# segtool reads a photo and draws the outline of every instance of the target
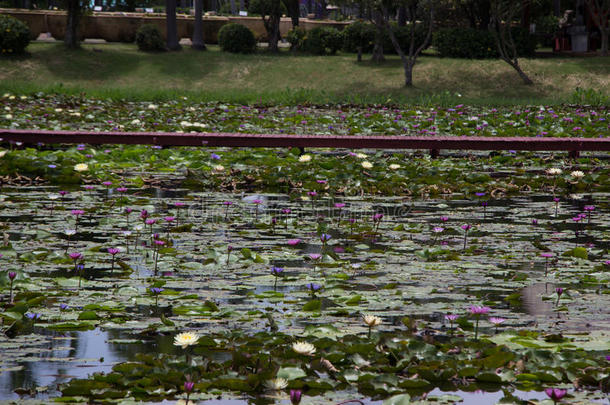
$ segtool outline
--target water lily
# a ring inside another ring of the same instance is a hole
[[[311,161],[312,157],[312,156],[308,154],[303,154],[305,155],[301,155],[298,159],[298,161],[303,163]]]
[[[155,296],[155,307],[158,307],[158,300],[159,296],[164,290],[163,288],[157,287],[151,287],[150,289],[151,293]]]
[[[480,316],[486,314],[490,312],[491,308],[487,307],[477,306],[474,305],[469,307],[469,312],[476,317],[475,331],[475,335],[474,339],[477,340],[478,336],[478,327]]]
[[[74,262],[74,269],[76,272],[77,268],[77,261],[83,257],[82,253],[78,252],[71,252],[70,254],[69,252],[69,256]]]
[[[288,386],[288,382],[286,379],[282,378],[276,378],[269,380],[265,381],[264,385],[268,390],[273,391],[280,391],[284,389]]]
[[[368,334],[369,339],[371,336],[371,332],[373,327],[379,326],[382,322],[381,318],[378,317],[374,315],[367,314],[363,314],[362,317],[363,322],[366,324],[369,329]]]
[[[108,248],[107,251],[112,256],[111,265],[111,276],[113,273],[115,259],[115,257],[120,251],[120,249],[118,248]]]
[[[577,181],[581,179],[585,176],[585,173],[579,170],[578,170],[570,172],[570,175],[573,179]]]
[[[556,306],[560,305],[559,304],[560,299],[562,294],[563,294],[564,290],[562,287],[557,287],[555,290],[557,295]]]
[[[467,240],[468,231],[472,228],[472,226],[468,224],[463,224],[461,227],[462,230],[464,230],[464,237],[463,250],[466,250]]]
[[[274,291],[276,290],[277,286],[277,281],[278,279],[282,274],[284,270],[284,268],[273,266],[271,270],[271,274],[273,275],[275,279],[274,286]]]
[[[453,332],[453,322],[458,319],[458,315],[454,314],[448,314],[443,317],[450,322],[450,328],[452,334]]]
[[[567,390],[563,389],[555,388],[547,388],[546,387],[545,392],[554,403],[556,403],[560,402],[563,397],[567,394]]]
[[[89,166],[85,163],[79,163],[74,166],[74,170],[78,172],[83,172],[88,170],[89,168]]]
[[[315,293],[321,289],[322,287],[321,285],[314,283],[308,283],[307,285],[306,283],[306,287],[311,293],[312,297],[315,297]]]
[[[302,391],[300,390],[290,390],[290,400],[292,405],[296,405],[300,404],[302,396]]]
[[[316,349],[314,345],[310,343],[301,341],[299,341],[292,344],[292,348],[297,354],[309,356],[313,356],[313,355],[316,351]]]
[[[491,323],[496,326],[496,334],[499,326],[506,321],[506,319],[499,317],[489,317],[488,320]]]
[[[191,332],[182,332],[174,337],[174,345],[177,346],[181,346],[183,350],[184,349],[187,349],[189,346],[196,345],[199,339],[199,335],[196,334]]]

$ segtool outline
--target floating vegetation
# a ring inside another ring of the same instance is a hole
[[[610,341],[609,172],[606,160],[590,155],[571,161],[554,154],[496,153],[431,159],[420,154],[331,151],[195,149],[191,148],[158,149],[139,146],[37,148],[14,145],[1,152],[0,228],[4,232],[0,250],[0,399],[47,402],[118,403],[173,401],[208,403],[232,399],[255,403],[334,404],[352,400],[385,404],[469,402],[476,391],[508,403],[604,403],[610,389]],[[6,99],[7,105],[29,103],[33,121],[39,99]],[[167,107],[138,107],[143,121]],[[78,108],[102,109],[103,102],[93,101]],[[65,104],[57,114],[78,107]]]

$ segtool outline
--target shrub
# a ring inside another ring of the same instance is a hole
[[[21,21],[13,17],[5,15],[0,15],[0,47],[2,54],[22,54],[30,41],[30,31],[27,25]]]
[[[319,55],[330,54],[334,54],[342,47],[342,35],[337,29],[330,27],[316,27],[309,31],[304,39],[303,47],[306,52],[308,52]]]
[[[495,58],[499,57],[495,40],[491,32],[484,30],[478,30],[466,28],[448,28],[437,31],[433,36],[433,45],[442,57],[468,58],[472,59],[491,58]],[[528,31],[519,27],[513,27],[512,32],[513,37],[517,50],[518,56],[533,56],[536,46],[536,40],[534,36],[530,35]]]
[[[163,39],[162,35],[159,29],[156,25],[150,24],[144,24],[139,27],[136,33],[136,43],[139,50],[148,52],[161,51],[166,50],[165,43]]]
[[[297,27],[292,28],[286,35],[286,39],[291,45],[291,50],[297,51],[302,49],[304,41],[304,39],[307,35],[307,31],[303,28]]]
[[[375,28],[373,24],[358,21],[346,27],[343,31],[344,44],[343,49],[348,52],[357,52],[357,46],[362,45],[364,54],[373,51],[375,36]],[[393,24],[393,31],[397,40],[401,46],[403,52],[408,53],[410,44],[411,32],[410,26],[400,26]],[[415,41],[417,47],[424,41],[427,32],[427,27],[422,24],[417,24],[415,28]],[[396,51],[392,43],[388,32],[386,31],[383,38],[383,43],[384,53],[389,54],[395,54]]]
[[[403,52],[408,54],[411,40],[411,28],[409,25],[405,26],[401,26],[393,25],[393,31],[396,38],[400,45]],[[427,27],[423,24],[416,24],[415,29],[415,46],[418,47],[423,43],[427,34]],[[385,32],[383,45],[384,49],[384,53],[397,53],[392,43],[388,31]]]
[[[490,58],[494,58],[498,57],[497,47],[494,39],[492,35],[489,31],[466,28],[446,28],[435,32],[433,36],[433,45],[442,57],[467,58],[473,59]]]
[[[545,16],[541,16],[535,21],[536,25],[536,36],[543,47],[553,47],[554,43],[554,38],[559,29],[559,18],[552,15]]]
[[[342,32],[343,36],[343,49],[347,52],[355,53],[358,51],[358,47],[361,46],[363,53],[371,52],[373,48],[375,37],[375,29],[373,25],[362,21],[357,21],[344,28]]]
[[[250,0],[248,10],[248,14],[251,16],[261,16],[263,15],[267,16],[273,13],[284,15],[288,13],[287,9],[282,1],[266,0]]]
[[[537,40],[535,36],[529,33],[529,30],[521,27],[514,27],[512,30],[512,34],[514,39],[518,54],[518,56],[525,57],[529,57],[534,56],[537,44]]]
[[[221,27],[218,34],[218,41],[222,50],[233,53],[251,53],[255,51],[256,47],[256,40],[252,31],[246,27],[242,25],[234,23],[230,23]]]

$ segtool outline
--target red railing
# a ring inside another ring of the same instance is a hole
[[[514,150],[537,151],[568,151],[573,155],[583,151],[610,151],[610,138],[569,138],[535,137],[473,137],[451,136],[351,136],[275,134],[219,133],[175,133],[153,132],[107,132],[30,130],[0,129],[0,137],[4,141],[34,144],[42,143],[47,144],[77,143],[90,144],[141,144],[165,146],[249,147],[288,147],[311,148],[384,149],[427,149],[437,152],[442,149],[455,150]]]

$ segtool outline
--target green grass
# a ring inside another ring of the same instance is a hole
[[[185,47],[181,52],[153,54],[139,52],[132,44],[87,44],[79,51],[67,51],[58,43],[31,43],[26,56],[0,59],[0,91],[27,94],[41,91],[71,94],[85,93],[89,96],[141,100],[165,100],[186,96],[193,100],[284,104],[307,103],[350,103],[361,104],[376,103],[441,104],[466,103],[476,105],[551,104],[569,102],[576,88],[593,89],[610,95],[610,57],[523,59],[523,68],[536,81],[534,86],[524,86],[515,72],[504,62],[493,60],[474,60],[443,59],[433,56],[423,56],[415,69],[415,88],[404,88],[402,66],[397,56],[390,56],[385,64],[375,64],[368,61],[357,63],[355,55],[320,56],[294,55],[286,51],[277,56],[262,52],[252,55],[239,55],[224,53],[212,45],[208,52],[197,52]]]

